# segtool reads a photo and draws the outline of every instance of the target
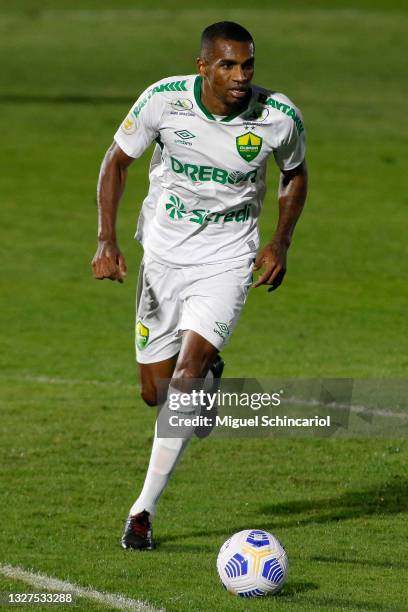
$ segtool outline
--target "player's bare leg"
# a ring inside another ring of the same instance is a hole
[[[164,490],[171,475],[184,449],[194,430],[192,427],[184,437],[176,438],[158,437],[157,421],[150,461],[142,491],[130,510],[129,516],[122,539],[122,548],[145,549],[149,550],[153,548],[151,520],[154,516],[158,499]],[[186,330],[183,335],[180,353],[171,359],[153,364],[144,364],[140,367],[142,390],[142,396],[149,405],[154,405],[157,401],[157,383],[160,378],[171,378],[170,388],[177,392],[191,393],[198,379],[204,379],[218,355],[217,349],[199,334],[191,330]]]
[[[149,364],[139,364],[139,370],[141,390],[140,389],[141,396],[147,405],[151,406],[155,406],[158,404],[157,389],[159,380],[170,380],[173,376],[174,371],[178,357],[178,353],[172,357],[166,360]]]
[[[190,330],[186,330],[183,334],[183,338],[181,348],[173,375],[172,384],[179,390],[186,393],[191,392],[194,379],[204,378],[215,359],[218,353],[217,349],[197,332]]]

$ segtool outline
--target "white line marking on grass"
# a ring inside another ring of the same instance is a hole
[[[93,379],[68,379],[57,377],[25,375],[18,377],[18,379],[42,384],[74,386],[85,385],[108,387],[119,387],[123,389],[135,390],[139,389],[139,385],[133,384],[123,383],[119,381],[104,381]]]
[[[326,403],[316,400],[304,400],[294,397],[289,397],[282,400],[282,403],[319,407],[320,406],[347,411],[364,416],[366,415],[370,415],[388,418],[408,419],[408,413],[394,412],[389,410],[375,409],[362,405],[352,405],[333,402]]]
[[[80,597],[95,601],[119,610],[129,610],[145,612],[165,612],[162,608],[157,608],[146,602],[129,598],[119,594],[108,593],[95,590],[90,587],[82,587],[76,584],[54,578],[40,573],[27,571],[17,566],[6,565],[0,564],[0,573],[9,578],[22,581],[36,588],[41,588],[51,591],[66,592],[70,592]]]
[[[105,387],[118,387],[122,389],[136,391],[140,389],[140,384],[130,384],[115,380],[113,381],[105,381],[94,379],[68,379],[60,377],[52,377],[37,375],[26,374],[21,376],[9,376],[15,380],[26,381],[42,384],[76,386],[85,385]],[[362,405],[352,405],[335,402],[326,403],[318,400],[305,400],[295,397],[288,397],[282,400],[282,403],[310,406],[323,406],[352,412],[356,414],[369,415],[406,420],[408,419],[408,413],[401,412],[397,412],[387,409],[375,409]],[[8,377],[4,374],[3,378]]]

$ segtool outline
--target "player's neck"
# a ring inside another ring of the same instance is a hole
[[[233,105],[227,104],[215,96],[205,81],[202,79],[201,90],[201,100],[203,104],[212,115],[227,116],[239,112],[240,108],[245,109],[248,103],[248,99],[251,95],[251,91],[248,92],[248,96]]]

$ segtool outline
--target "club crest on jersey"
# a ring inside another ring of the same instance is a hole
[[[259,153],[261,149],[262,145],[262,138],[258,136],[251,132],[248,132],[236,138],[236,144],[237,150],[241,157],[246,161],[252,161]]]
[[[140,319],[139,319],[136,324],[136,344],[139,349],[140,350],[144,349],[148,342],[149,336],[149,328],[143,325],[143,324]]]

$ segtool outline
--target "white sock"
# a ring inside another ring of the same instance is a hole
[[[184,449],[187,443],[189,438],[161,438],[157,437],[157,423],[156,421],[154,438],[150,460],[143,488],[139,496],[130,509],[130,516],[146,510],[154,517],[156,505],[160,496],[165,488],[172,472]]]
[[[191,428],[184,438],[161,438],[157,436],[157,421],[156,421],[154,438],[150,460],[143,488],[139,496],[132,506],[129,514],[133,515],[144,510],[148,511],[153,519],[155,512],[157,503],[167,484],[169,479],[189,440],[194,432],[194,428]],[[213,375],[210,370],[204,381],[205,388],[209,388]],[[180,393],[170,386],[169,393]],[[182,411],[191,412],[188,407],[184,407]],[[162,410],[166,409],[168,405],[165,405]]]

